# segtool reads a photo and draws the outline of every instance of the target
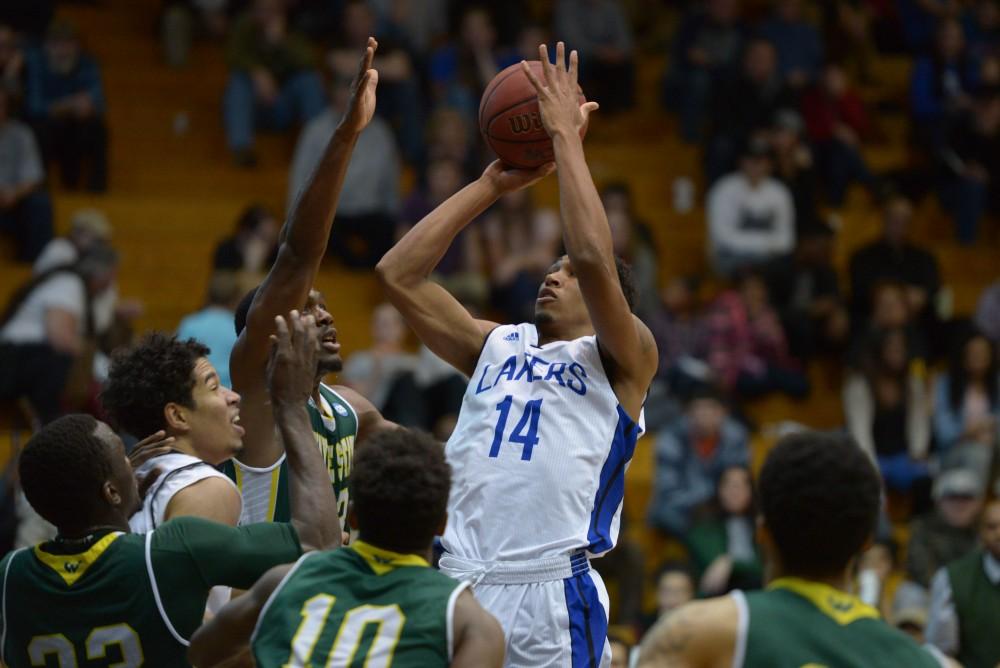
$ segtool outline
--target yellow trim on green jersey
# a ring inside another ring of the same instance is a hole
[[[51,568],[66,582],[67,586],[72,586],[105,551],[116,539],[123,535],[123,532],[112,532],[103,537],[83,553],[64,555],[52,554],[41,549],[41,544],[34,546],[34,553],[37,559]]]
[[[841,626],[850,624],[861,619],[870,618],[877,619],[881,616],[876,609],[864,603],[855,596],[826,584],[793,577],[785,577],[774,580],[767,588],[768,590],[783,589],[790,591],[808,600],[820,611]]]
[[[360,540],[352,543],[347,549],[352,549],[360,555],[377,575],[383,575],[397,568],[410,566],[429,567],[429,563],[423,558],[412,553],[408,554],[399,553],[379,548]]]

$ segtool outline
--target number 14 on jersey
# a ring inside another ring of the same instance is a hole
[[[508,443],[522,445],[521,460],[526,461],[531,461],[533,449],[538,443],[539,439],[537,435],[542,403],[543,399],[535,399],[527,402],[523,413],[507,439]],[[508,395],[496,405],[496,409],[500,414],[494,432],[494,436],[488,457],[494,458],[498,457],[502,445],[513,400],[512,395]]]

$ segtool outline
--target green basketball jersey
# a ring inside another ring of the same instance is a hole
[[[7,668],[27,668],[32,666],[105,668],[168,667],[186,666],[187,639],[200,626],[211,586],[224,585],[247,588],[270,567],[295,560],[302,553],[294,529],[288,524],[270,524],[237,529],[198,518],[186,517],[166,522],[154,532],[143,535],[105,531],[78,542],[52,541],[9,554],[0,564],[2,591],[0,598],[0,656]]]
[[[319,388],[321,399],[319,407],[311,400],[307,407],[315,439],[326,463],[335,496],[342,528],[346,525],[346,517],[348,502],[348,484],[353,458],[354,446],[358,431],[358,417],[352,406],[329,386],[321,383]],[[287,474],[287,463],[283,454],[281,458],[274,466],[263,469],[249,467],[231,458],[222,465],[222,471],[235,482],[243,497],[244,507],[241,525],[267,521],[286,522],[290,520],[290,509]]]
[[[397,554],[358,541],[350,547],[307,555],[296,564],[271,596],[260,615],[250,644],[258,665],[294,667],[331,665],[344,667],[423,668],[447,667],[450,663],[454,604],[465,584],[433,570],[424,559],[412,554]]]
[[[742,667],[747,668],[935,668],[941,666],[931,653],[917,645],[910,637],[881,620],[877,611],[854,596],[824,584],[795,578],[782,578],[775,581],[764,591],[736,595],[745,596],[746,610],[749,617],[746,635],[737,646],[737,658],[743,655]]]

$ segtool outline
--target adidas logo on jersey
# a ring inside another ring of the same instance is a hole
[[[503,337],[503,341],[519,341],[519,332],[512,332]]]

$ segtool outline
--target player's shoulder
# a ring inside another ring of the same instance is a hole
[[[740,599],[738,593],[721,597],[690,602],[661,618],[647,635],[642,644],[639,664],[640,668],[668,665],[684,666],[691,665],[725,665],[733,659],[741,622]]]

